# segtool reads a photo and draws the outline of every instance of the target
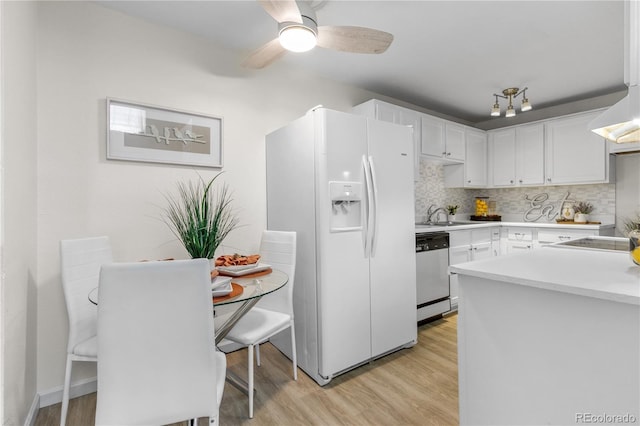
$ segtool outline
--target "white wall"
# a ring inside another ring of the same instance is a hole
[[[33,2],[0,2],[1,32],[1,97],[2,107],[0,121],[1,165],[2,169],[1,184],[2,227],[0,240],[2,257],[0,280],[2,316],[2,401],[3,411],[1,419],[3,425],[23,425],[35,395],[37,374],[36,365],[36,239],[37,220],[36,209],[36,123],[36,50],[37,7]]]
[[[228,251],[254,252],[258,247],[260,233],[266,224],[264,135],[302,115],[317,104],[343,111],[374,96],[369,93],[291,71],[277,63],[262,71],[243,70],[238,65],[243,57],[230,55],[201,39],[140,21],[94,4],[79,2],[44,2],[39,5],[38,70],[38,302],[38,392],[47,392],[63,383],[67,326],[66,311],[60,281],[58,244],[60,239],[108,234],[113,245],[115,260],[122,261],[188,256],[158,217],[164,204],[163,193],[174,188],[176,181],[196,178],[196,171],[190,167],[105,160],[105,97],[111,97],[219,116],[224,118],[224,181],[230,185],[243,227],[231,234],[226,242]],[[73,381],[95,376],[94,366],[90,364],[74,369]],[[217,171],[201,168],[196,170],[205,178],[213,176]]]

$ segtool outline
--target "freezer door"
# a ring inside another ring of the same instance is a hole
[[[364,175],[362,159],[367,154],[366,121],[365,117],[328,110],[319,110],[325,124],[316,128],[317,163],[317,199],[316,208],[318,255],[318,285],[317,290],[318,296],[319,372],[322,377],[327,377],[370,359],[370,308],[368,260],[364,252],[363,229],[339,232],[331,231],[332,215],[345,213],[342,209],[357,208],[354,204],[336,206],[332,204],[329,182],[348,181],[364,184]],[[365,214],[365,208],[361,207],[361,213]]]
[[[375,221],[373,232],[370,266],[371,286],[371,345],[373,357],[404,345],[416,343],[417,337],[416,310],[416,280],[414,214],[413,141],[411,128],[368,119],[369,154],[374,185],[374,200],[373,205]]]

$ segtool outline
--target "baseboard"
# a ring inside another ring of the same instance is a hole
[[[97,377],[84,379],[72,384],[69,391],[70,399],[89,394],[97,391]],[[63,388],[64,387],[61,386],[39,393],[39,407],[45,407],[62,402]]]
[[[34,399],[25,419],[24,426],[34,426],[35,424],[39,408],[40,408],[40,398],[38,394],[36,393],[34,397]]]

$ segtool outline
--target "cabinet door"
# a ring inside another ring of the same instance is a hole
[[[544,124],[534,124],[532,125],[521,126],[516,128],[516,176],[517,184],[522,185],[540,185],[544,184]]]
[[[608,162],[605,140],[588,129],[588,123],[598,114],[588,113],[569,117],[550,120],[546,126],[545,156],[546,158],[547,184],[564,184],[605,182]]]
[[[472,250],[470,245],[464,245],[466,246],[449,247],[449,261],[450,265],[453,265],[462,263],[467,262],[471,260],[471,252]]]
[[[441,158],[446,155],[445,146],[445,125],[444,120],[424,114],[421,117],[421,154]]]
[[[462,125],[446,122],[445,129],[445,145],[446,151],[445,158],[452,160],[465,161],[465,130]]]
[[[532,250],[534,244],[530,241],[525,241],[521,242],[515,241],[508,241],[507,244],[507,253],[516,253],[518,252]]]
[[[395,123],[397,118],[398,107],[394,105],[381,102],[376,102],[376,119],[381,121],[385,121]]]
[[[493,257],[492,244],[490,241],[483,243],[473,245],[471,255],[472,260],[477,260],[485,258]]]
[[[499,187],[504,186],[514,186],[516,177],[516,154],[515,129],[511,128],[492,132],[491,137],[492,173],[493,186]]]
[[[421,138],[421,114],[416,111],[400,107],[399,106],[395,116],[395,123],[407,126],[411,126],[413,130],[414,166],[414,181],[419,181]]]
[[[472,130],[467,130],[466,137],[466,143],[467,157],[465,163],[465,186],[476,187],[487,186],[487,140],[486,133]]]

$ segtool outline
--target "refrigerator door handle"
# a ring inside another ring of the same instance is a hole
[[[362,157],[362,164],[365,178],[366,198],[364,212],[365,219],[364,222],[363,241],[365,258],[369,257],[371,233],[372,217],[373,184],[368,163],[365,154]]]
[[[370,229],[369,232],[371,236],[370,243],[370,249],[371,257],[375,257],[375,253],[377,229],[377,200],[378,196],[377,189],[376,176],[373,158],[371,155],[368,160],[372,185],[372,214],[369,216],[372,218],[369,225]]]

